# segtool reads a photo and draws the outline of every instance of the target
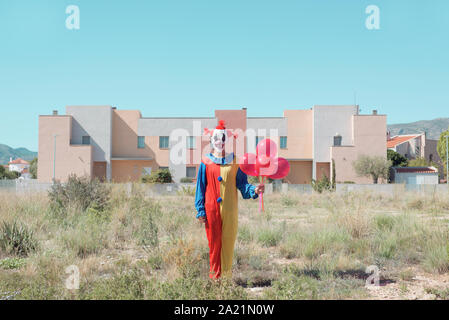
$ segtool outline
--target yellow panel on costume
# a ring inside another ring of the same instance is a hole
[[[220,174],[223,179],[220,185],[220,196],[223,200],[220,204],[220,209],[222,221],[222,238],[221,261],[222,276],[231,276],[231,271],[233,258],[234,244],[236,239],[238,226],[238,197],[236,183],[236,177],[239,166],[235,162],[235,157],[231,164],[229,164],[220,166]]]

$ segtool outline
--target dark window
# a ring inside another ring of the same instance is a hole
[[[187,137],[187,149],[195,149],[195,138],[196,137],[191,136]]]
[[[195,178],[196,176],[196,167],[186,167],[186,177],[191,178]]]
[[[145,137],[143,136],[138,136],[138,148],[145,148]]]
[[[82,144],[85,145],[90,145],[90,136],[82,136]]]
[[[257,145],[260,141],[264,139],[264,137],[260,136],[256,136],[255,140],[256,144],[256,148],[257,146]]]
[[[169,168],[170,167],[165,167],[161,166],[160,165],[159,170],[168,170]]]
[[[282,149],[286,149],[287,147],[287,137],[285,136],[281,136],[280,139],[280,148]]]
[[[160,136],[159,139],[159,148],[162,149],[168,149],[169,147],[169,137],[167,136]]]

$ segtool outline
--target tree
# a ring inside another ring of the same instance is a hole
[[[432,166],[438,168],[438,164],[432,161],[427,161],[425,158],[419,157],[415,159],[409,161],[408,166],[411,167],[425,167]]]
[[[147,174],[143,176],[142,175],[141,182],[146,183],[171,183],[173,182],[171,172],[167,169],[161,169],[153,171],[150,175]]]
[[[444,173],[447,174],[446,169],[447,169],[447,165],[446,161],[447,157],[446,150],[446,136],[449,136],[449,129],[441,133],[437,146],[437,151],[442,161],[444,169]]]
[[[0,165],[0,179],[3,179],[5,177],[5,173],[6,171],[4,166],[2,165]]]
[[[388,160],[381,156],[376,156],[360,155],[357,160],[353,162],[353,166],[358,176],[372,177],[374,185],[378,183],[378,179],[381,178],[388,180],[389,174],[389,170],[391,166],[392,162]]]
[[[29,170],[32,176],[32,179],[37,179],[37,171],[38,159],[36,156],[30,163],[30,165]]]
[[[404,167],[408,165],[408,161],[407,158],[406,158],[394,150],[388,149],[387,152],[387,159],[392,161],[392,166],[397,167]]]

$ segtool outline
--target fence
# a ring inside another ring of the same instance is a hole
[[[376,193],[387,194],[392,195],[406,192],[425,193],[449,193],[449,188],[447,184],[431,185],[392,184],[336,184],[336,193],[359,192],[368,191]],[[148,196],[152,196],[175,195],[193,193],[196,187],[195,183],[147,184],[125,183],[123,184],[125,191],[129,194],[133,192],[134,186],[140,186]],[[41,183],[36,180],[0,180],[0,192],[13,192],[19,194],[43,192],[47,192],[51,188],[52,183]],[[290,192],[302,194],[308,194],[313,193],[312,185],[302,184],[284,184],[276,182],[271,184],[266,184],[265,189],[265,194],[278,193],[285,193]]]

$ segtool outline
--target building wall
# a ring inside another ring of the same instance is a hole
[[[386,115],[354,115],[352,119],[354,131],[354,146],[333,146],[330,148],[331,152],[331,158],[335,161],[336,182],[341,183],[347,181],[363,184],[369,184],[373,182],[371,177],[358,177],[353,167],[353,163],[357,160],[360,155],[376,156],[380,156],[387,159],[386,124]],[[380,180],[379,183],[388,182]],[[331,173],[332,171],[332,162],[331,164]]]
[[[289,161],[290,167],[290,171],[289,173],[285,179],[288,183],[293,184],[310,184],[312,179],[312,167],[313,163],[310,159],[310,161]]]
[[[279,156],[286,158],[287,160],[298,159],[306,159],[310,160],[313,159],[313,110],[285,110],[284,113],[287,123],[287,149],[279,149]],[[278,146],[280,146],[280,142],[278,140]]]
[[[158,167],[154,161],[130,160],[111,160],[112,168],[112,181],[120,183],[126,182],[137,181],[141,178],[144,168],[148,167],[152,168],[152,171],[158,169]]]
[[[416,184],[438,184],[439,180],[438,173],[395,173],[395,183]]]
[[[70,145],[70,137],[72,125],[72,116],[39,116],[39,135],[38,158],[38,180],[41,182],[52,182],[53,178],[53,172],[55,172],[55,179],[60,181],[65,182],[70,174],[75,174],[78,176],[84,176],[91,177],[93,164],[92,157],[92,146],[75,145]],[[56,158],[54,162],[55,148],[55,140],[54,135],[56,135]]]
[[[358,114],[358,106],[351,105],[349,106],[314,106],[313,110],[314,114],[313,123],[313,143],[314,153],[313,157],[315,162],[330,162],[330,147],[333,146],[333,138],[338,132],[342,137],[342,145],[353,145],[353,120],[352,116]]]
[[[107,179],[109,180],[111,176],[111,167],[110,163],[112,150],[112,106],[66,106],[66,114],[72,116],[71,144],[76,145],[82,145],[82,136],[90,136],[90,140],[93,152],[93,161],[101,162],[103,161],[107,162]]]

